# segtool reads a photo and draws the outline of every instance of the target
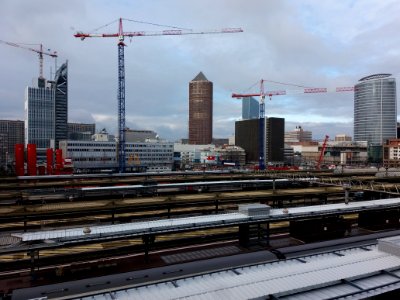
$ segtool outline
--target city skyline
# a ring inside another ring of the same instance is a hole
[[[250,4],[244,1],[229,2],[225,1],[193,3],[178,0],[170,1],[167,7],[160,1],[137,1],[134,6],[128,3],[107,4],[103,1],[57,3],[41,0],[34,3],[23,1],[3,1],[0,16],[2,31],[1,40],[24,43],[42,43],[48,49],[59,52],[58,64],[69,59],[69,122],[96,123],[98,128],[106,127],[110,133],[117,133],[117,39],[100,39],[82,42],[72,36],[78,30],[88,32],[120,17],[199,30],[241,27],[245,32],[236,34],[171,37],[140,37],[126,40],[125,58],[126,66],[126,124],[129,128],[155,130],[161,137],[171,140],[186,137],[188,132],[188,82],[202,70],[214,84],[214,137],[225,137],[234,133],[234,121],[241,119],[241,101],[231,99],[231,92],[243,92],[262,78],[277,81],[315,87],[351,86],[357,84],[359,78],[378,73],[390,73],[397,79],[400,62],[396,59],[400,43],[396,33],[399,23],[397,16],[400,11],[400,4],[396,1],[326,1],[276,2],[255,1]],[[313,132],[315,139],[342,133],[353,135],[353,93],[341,94],[277,96],[266,102],[266,117],[285,117],[287,129],[300,125]],[[3,67],[0,71],[0,119],[24,120],[24,90],[39,73],[37,54],[0,44],[0,54],[3,59]],[[166,28],[125,21],[124,29],[128,31],[158,31]],[[54,76],[54,62],[45,56],[44,74],[49,79],[50,65]],[[294,89],[292,87],[267,83],[266,90]],[[117,32],[117,24],[113,23],[97,32]]]

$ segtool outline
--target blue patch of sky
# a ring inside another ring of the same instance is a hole
[[[322,66],[324,67],[320,67],[318,72],[322,74],[320,75],[324,75],[331,78],[335,78],[339,77],[343,75],[343,72],[339,71],[336,67],[328,66]]]
[[[298,17],[304,29],[309,33],[321,39],[325,44],[330,45],[334,44],[336,50],[345,49],[345,44],[342,38],[343,36],[343,32],[338,36],[336,31],[334,27],[329,26],[330,21],[331,20],[327,18],[335,18],[335,12],[332,11],[332,15],[327,15],[318,11],[321,9],[316,5],[312,5],[308,4],[300,3],[298,9],[299,17]],[[354,1],[351,1],[351,3],[346,4],[350,7],[354,6]]]

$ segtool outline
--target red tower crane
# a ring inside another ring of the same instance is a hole
[[[123,25],[122,20],[133,21],[131,20],[119,18],[119,28],[117,33],[87,33],[77,32],[74,36],[83,40],[87,38],[93,38],[97,37],[106,38],[110,37],[113,38],[118,38],[118,98],[117,96],[118,104],[118,132],[119,136],[118,143],[118,162],[119,172],[121,173],[125,172],[125,159],[126,155],[125,150],[125,77],[124,54],[124,38],[127,37],[152,36],[173,35],[205,34],[230,33],[244,32],[241,28],[227,28],[219,30],[197,31],[178,29],[175,28],[158,32],[146,32],[144,31],[128,32],[123,31]]]
[[[320,169],[320,165],[324,156],[327,145],[327,144],[329,137],[330,136],[326,135],[322,145],[322,147],[319,158],[316,165],[316,169],[318,170]]]
[[[256,97],[260,97],[259,120],[259,170],[265,170],[265,129],[264,131],[265,123],[265,96],[269,96],[270,100],[272,100],[272,96],[276,96],[302,93],[307,94],[322,93],[326,93],[331,92],[326,88],[317,88],[303,87],[298,85],[294,85],[303,89],[292,91],[284,90],[268,91],[264,91],[264,82],[272,82],[281,84],[285,83],[283,83],[262,79],[259,81],[260,91],[257,93],[253,93],[241,94],[233,93],[232,98]],[[354,87],[338,87],[333,91],[338,92],[349,92],[354,91]],[[292,85],[294,84],[285,84],[287,85]],[[326,148],[326,141],[325,146]],[[319,169],[319,163],[318,166]]]
[[[6,41],[0,40],[0,43],[19,48],[31,51],[39,54],[39,78],[43,79],[43,55],[47,55],[51,57],[56,58],[57,56],[57,52],[49,52],[43,51],[43,45],[41,44],[31,44],[39,46],[39,49],[23,46],[24,44],[15,43]]]

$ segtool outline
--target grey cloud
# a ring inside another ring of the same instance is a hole
[[[243,27],[245,33],[195,36],[141,37],[126,40],[125,56],[126,68],[126,110],[128,127],[156,130],[163,138],[187,137],[188,99],[188,82],[201,70],[214,84],[215,91],[214,112],[214,135],[220,137],[232,134],[234,130],[234,119],[241,116],[241,107],[230,98],[231,92],[242,92],[262,78],[311,86],[330,87],[354,85],[361,77],[378,72],[391,72],[397,76],[400,64],[397,58],[400,41],[396,31],[400,22],[397,16],[400,10],[400,2],[371,0],[361,1],[282,1],[206,0],[201,2],[180,0],[162,1],[61,1],[39,0],[35,1],[3,0],[0,12],[1,40],[20,42],[40,42],[59,53],[58,63],[69,59],[69,115],[71,120],[90,122],[98,116],[98,127],[106,127],[110,132],[116,131],[117,105],[117,48],[115,39],[88,39],[82,42],[72,36],[75,30],[90,31],[122,16],[128,18],[201,30],[228,27]],[[353,118],[353,96],[330,93],[322,96],[309,96],[275,97],[266,107],[270,115],[286,117],[287,124],[297,121],[289,119],[298,114],[331,118],[333,109],[341,121],[334,124],[311,122],[310,127],[315,128],[315,137],[324,135],[324,125],[334,135],[334,130],[352,132],[352,125],[342,122]],[[23,119],[24,89],[38,73],[38,60],[35,54],[0,44],[1,67],[0,72],[0,118]],[[129,31],[143,30],[150,31],[164,29],[125,21],[124,28]],[[118,24],[114,23],[98,32],[116,32]],[[55,63],[45,57],[45,72],[48,77],[50,67]],[[267,84],[268,89],[293,89],[293,87]]]

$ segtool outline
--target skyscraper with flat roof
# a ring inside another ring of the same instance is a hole
[[[285,123],[285,118],[280,118],[270,117],[266,119],[266,132],[265,137],[266,141],[265,142],[266,146],[265,157],[265,161],[269,163],[282,163],[284,160],[284,145]]]
[[[53,89],[48,86],[44,88],[34,87],[27,87],[25,95],[25,145],[30,144],[36,144],[38,151],[51,147],[51,141],[54,141],[55,127],[55,119],[54,115],[55,111],[54,94]]]
[[[189,84],[189,144],[211,144],[212,140],[213,110],[213,83],[206,78],[201,71]]]
[[[235,121],[235,145],[239,146],[245,150],[246,154],[246,163],[258,163],[259,159],[259,144],[260,140],[259,129],[259,119],[251,119],[247,120]],[[282,163],[284,160],[284,138],[285,118],[265,118],[265,149],[265,161],[269,163]]]

